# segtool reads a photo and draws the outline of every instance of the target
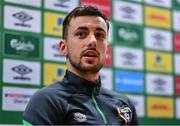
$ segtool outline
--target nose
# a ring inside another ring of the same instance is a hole
[[[97,43],[97,40],[94,34],[91,34],[89,39],[88,46],[91,47],[96,47]]]

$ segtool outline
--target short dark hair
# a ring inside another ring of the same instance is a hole
[[[66,17],[63,22],[63,33],[62,35],[63,39],[67,39],[68,29],[69,24],[72,18],[74,18],[80,16],[98,16],[103,18],[106,23],[108,30],[109,28],[109,23],[107,17],[96,7],[89,5],[87,6],[82,6],[74,8]]]

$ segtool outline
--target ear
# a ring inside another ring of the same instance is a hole
[[[61,55],[66,56],[67,56],[67,45],[65,44],[67,44],[65,40],[61,40],[59,44],[59,50]]]

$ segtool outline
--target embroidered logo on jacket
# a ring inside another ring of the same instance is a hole
[[[125,124],[126,125],[130,124],[132,117],[132,113],[130,108],[128,107],[118,107],[117,109],[119,117],[124,120]]]
[[[85,115],[81,113],[77,112],[73,114],[75,120],[79,122],[83,122],[87,120],[87,119],[86,115]]]

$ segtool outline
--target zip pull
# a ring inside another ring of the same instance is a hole
[[[106,126],[107,125],[108,125],[107,119],[106,118],[104,114],[98,105],[95,98],[95,94],[94,96],[96,88],[94,86],[92,93],[92,99],[96,109],[101,116]]]

